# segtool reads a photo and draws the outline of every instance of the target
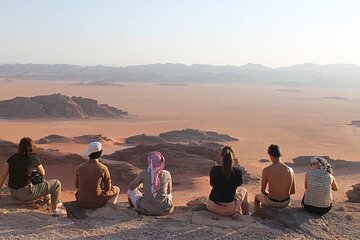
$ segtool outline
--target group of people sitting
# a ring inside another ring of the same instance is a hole
[[[65,213],[60,200],[61,196],[61,184],[59,180],[41,180],[45,175],[45,171],[36,153],[36,146],[31,138],[22,138],[19,144],[19,151],[10,157],[4,165],[0,174],[0,189],[8,174],[9,176],[8,186],[13,197],[21,201],[34,201],[42,198],[48,207],[54,215],[61,215]],[[138,176],[129,184],[127,192],[129,205],[140,213],[148,215],[166,215],[172,213],[174,209],[172,193],[172,181],[170,172],[164,169],[165,165],[165,157],[159,152],[155,151],[148,154],[148,168],[140,172]],[[236,158],[234,151],[231,146],[225,146],[221,151],[221,164],[212,168],[210,174],[210,184],[212,188],[206,204],[209,211],[222,216],[231,216],[235,217],[242,214],[250,215],[249,207],[248,194],[245,188],[241,187],[243,182],[242,171],[236,167],[234,162]],[[108,168],[99,161],[102,154],[102,144],[98,142],[93,142],[88,145],[87,157],[90,159],[77,167],[75,185],[78,190],[75,195],[79,206],[85,208],[99,208],[109,203],[116,204],[120,191],[119,187],[112,185],[111,178]],[[254,207],[255,211],[261,207],[287,207],[290,203],[290,195],[295,194],[295,181],[293,169],[281,162],[281,151],[277,145],[270,145],[268,151],[272,164],[262,170],[261,193],[256,195],[254,199]],[[311,159],[310,168],[305,177],[305,191],[302,203],[303,208],[315,214],[324,214],[332,208],[332,190],[338,191],[338,187],[332,172],[331,167],[324,158],[316,157]]]

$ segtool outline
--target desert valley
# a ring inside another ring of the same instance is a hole
[[[22,137],[27,136],[37,140],[37,146],[42,149],[41,158],[47,171],[47,179],[57,178],[63,183],[63,201],[73,201],[75,191],[74,182],[76,166],[82,162],[88,142],[95,139],[103,142],[105,155],[102,160],[108,165],[115,184],[120,186],[122,192],[119,202],[125,207],[127,185],[139,170],[146,167],[146,154],[153,150],[159,150],[164,153],[167,161],[166,165],[173,175],[175,203],[181,216],[189,201],[202,197],[207,197],[210,191],[208,174],[211,167],[219,162],[219,150],[222,145],[230,145],[234,147],[239,164],[246,174],[246,183],[251,203],[255,194],[260,191],[260,180],[262,168],[268,165],[267,146],[273,143],[280,145],[283,152],[283,161],[288,162],[295,169],[297,190],[293,200],[298,206],[304,192],[303,183],[309,160],[306,156],[327,156],[331,158],[340,191],[334,193],[335,207],[345,211],[351,224],[359,221],[359,205],[346,205],[347,193],[353,185],[360,182],[360,130],[356,121],[360,119],[360,90],[351,88],[289,87],[258,85],[194,84],[184,84],[122,83],[116,86],[103,84],[80,84],[70,81],[46,81],[6,79],[0,79],[0,113],[7,114],[15,109],[16,103],[3,101],[25,96],[21,101],[32,102],[20,111],[29,110],[24,116],[16,117],[9,115],[0,119],[0,134],[3,146],[0,155],[1,166],[16,149],[16,145]],[[39,103],[40,96],[52,95],[56,101],[65,99],[81,113],[76,112],[69,116],[65,116],[40,110],[36,114],[31,108],[42,109],[51,101],[47,99],[43,103]],[[104,111],[104,103],[107,112],[97,115],[91,112],[97,110],[95,104]],[[85,104],[84,98],[95,99],[98,103],[89,101]],[[353,232],[347,236],[358,236],[359,232]],[[16,232],[3,236],[18,236]],[[250,227],[252,220],[244,220]],[[302,156],[302,161],[292,160]],[[329,230],[328,235],[335,234]],[[187,238],[192,234],[181,236]],[[299,230],[299,236],[304,233]]]

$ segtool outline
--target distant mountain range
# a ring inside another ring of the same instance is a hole
[[[273,85],[296,86],[349,87],[360,87],[360,66],[349,64],[336,64],[320,65],[308,63],[288,67],[270,68],[257,64],[246,64],[242,66],[218,66],[198,64],[190,65],[166,63],[167,64],[155,64],[121,67],[93,66],[87,66],[56,64],[52,65],[40,64],[4,64],[0,65],[0,78],[6,79],[43,80],[66,80],[83,81],[136,82],[167,83],[171,84],[212,83],[267,84]]]

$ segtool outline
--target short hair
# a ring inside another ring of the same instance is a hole
[[[27,137],[23,137],[25,138],[22,138],[19,144],[19,145],[18,149],[20,154],[25,154],[29,155],[32,154],[36,154],[36,147],[34,142],[31,138]]]
[[[94,152],[89,155],[89,158],[92,159],[96,159],[100,158],[100,157],[102,154],[102,150],[96,152]]]
[[[282,154],[279,146],[274,144],[271,144],[268,149],[268,154],[276,158],[278,158],[282,156]]]

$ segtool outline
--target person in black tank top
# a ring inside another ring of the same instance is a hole
[[[210,211],[223,216],[232,216],[240,214],[249,215],[249,209],[246,189],[241,187],[242,183],[242,174],[241,170],[234,165],[234,153],[233,149],[229,146],[225,146],[221,152],[221,157],[222,159],[221,166],[214,166],[210,173],[210,184],[212,187],[207,204],[207,206]]]
[[[19,152],[11,156],[4,165],[0,174],[0,188],[1,188],[8,174],[9,176],[8,186],[11,194],[15,199],[22,201],[34,201],[44,197],[48,200],[46,203],[51,206],[53,215],[65,215],[66,213],[61,207],[60,197],[61,195],[61,185],[60,181],[56,179],[42,182],[35,185],[32,184],[31,179],[31,174],[35,169],[41,176],[45,176],[45,171],[36,153],[36,147],[32,139],[25,137],[19,142]]]

